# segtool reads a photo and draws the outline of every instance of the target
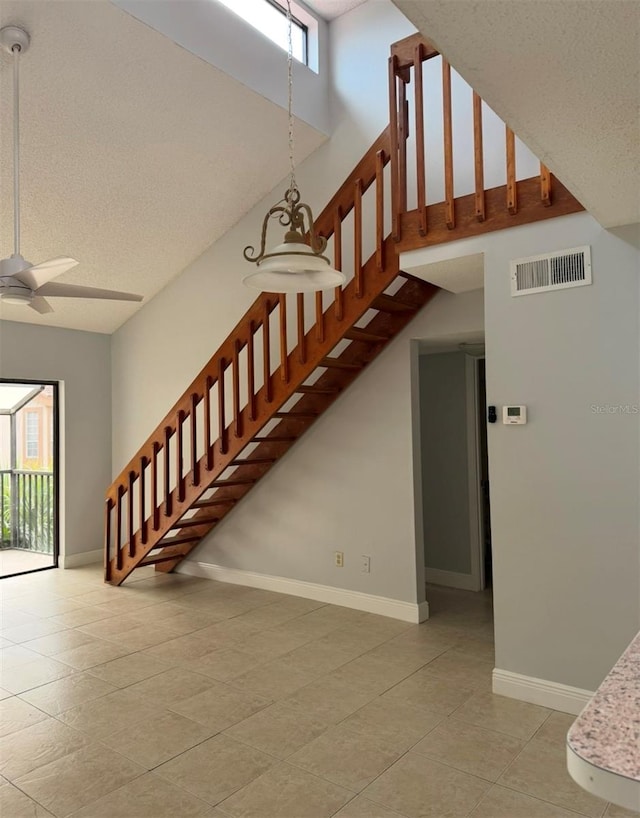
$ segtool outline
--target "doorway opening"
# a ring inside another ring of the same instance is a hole
[[[434,342],[420,342],[418,346],[418,413],[416,433],[416,469],[420,470],[415,510],[418,516],[418,554],[423,557],[430,619],[446,611],[448,620],[462,617],[469,624],[473,621],[488,634],[492,631],[492,565],[484,340],[477,337]]]
[[[58,384],[54,382],[12,381],[0,379],[0,578],[57,567],[59,551],[58,520]]]

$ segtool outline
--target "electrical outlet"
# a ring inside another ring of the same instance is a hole
[[[364,573],[370,573],[371,563],[371,559],[369,555],[361,555],[361,571]]]
[[[344,553],[340,551],[334,551],[334,558],[335,566],[340,568],[344,567]]]

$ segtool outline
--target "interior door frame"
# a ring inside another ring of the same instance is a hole
[[[53,519],[53,559],[51,565],[6,576],[14,576],[48,570],[59,567],[60,545],[60,445],[60,407],[59,402],[60,396],[59,381],[43,379],[9,378],[0,378],[0,384],[32,385],[51,386],[53,390],[53,444],[52,448],[53,458],[53,478],[54,496]]]
[[[481,466],[481,441],[479,424],[484,416],[484,410],[479,405],[479,361],[486,356],[474,356],[467,354],[465,362],[466,388],[467,452],[470,532],[471,579],[472,590],[478,591],[486,589],[484,542],[485,544],[485,529],[483,511],[483,496]]]

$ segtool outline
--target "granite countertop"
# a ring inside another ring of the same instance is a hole
[[[567,741],[571,750],[587,762],[606,771],[640,782],[640,632],[605,679],[589,703],[569,730]]]

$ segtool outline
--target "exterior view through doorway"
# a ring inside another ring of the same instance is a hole
[[[0,379],[0,577],[4,577],[57,567],[59,551],[58,518],[59,489],[58,470],[58,384],[54,382],[5,380]]]

